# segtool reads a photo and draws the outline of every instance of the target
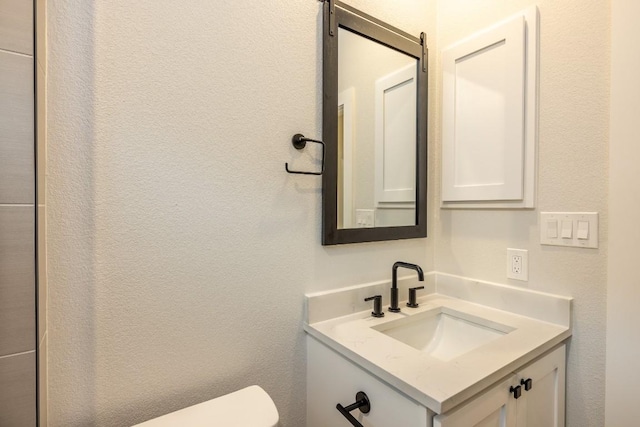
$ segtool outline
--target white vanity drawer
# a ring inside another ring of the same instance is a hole
[[[307,334],[307,427],[351,427],[352,425],[335,407],[339,403],[346,407],[356,401],[356,392],[363,391],[368,397],[372,408],[368,414],[363,414],[357,409],[350,413],[365,427],[387,427],[391,426],[414,427],[430,427],[431,415],[426,408],[383,382]]]

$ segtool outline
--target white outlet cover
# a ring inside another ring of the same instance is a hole
[[[512,279],[523,281],[528,281],[528,250],[519,249],[507,248],[507,278]],[[520,267],[519,272],[514,270],[517,270],[517,261],[514,267],[514,257],[520,257]]]

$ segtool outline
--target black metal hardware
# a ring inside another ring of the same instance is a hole
[[[376,27],[396,34],[412,43],[420,44],[420,38],[413,35],[387,23],[373,16],[355,8],[346,3],[341,0],[327,0],[327,2],[331,1],[335,4],[337,19],[340,21],[339,14],[341,11],[362,18],[367,21],[364,25],[368,27],[371,25],[375,28]],[[339,22],[338,26],[342,28],[343,24],[352,31],[363,34],[365,31],[359,23],[352,26],[349,25],[354,22],[347,18],[347,22],[343,22]],[[375,34],[369,34],[374,36],[372,39],[378,42],[399,48],[398,47],[388,43],[384,40],[379,40],[380,32],[374,30]],[[417,58],[417,55],[411,55],[413,56]],[[405,49],[400,48],[401,51]]]
[[[416,270],[418,277],[419,281],[424,281],[424,275],[422,270],[420,266],[413,264],[400,261],[393,264],[392,271],[392,283],[390,299],[390,305],[388,310],[391,312],[400,312],[401,310],[398,306],[398,300],[397,277],[397,269],[400,267]]]
[[[371,314],[372,316],[377,318],[382,317],[386,314],[382,311],[382,296],[380,295],[374,295],[376,296],[369,297],[364,299],[364,301],[369,301],[374,300],[374,308]]]
[[[335,5],[334,0],[328,0],[329,2],[329,32],[330,36],[335,36],[336,28],[335,9]]]
[[[397,287],[392,287],[390,291],[390,305],[388,309],[391,312],[400,312],[401,310],[399,306],[398,308],[398,291]]]
[[[292,144],[295,148],[299,150],[305,148],[307,142],[312,142],[320,144],[322,148],[322,156],[321,171],[319,172],[296,171],[288,169],[288,163],[285,163],[285,168],[288,173],[294,174],[317,175],[321,175],[324,173],[325,163],[325,145],[323,141],[311,139],[305,137],[301,134],[295,134],[292,138]]]
[[[409,289],[409,300],[406,305],[412,308],[416,308],[420,305],[417,303],[417,297],[416,295],[418,290],[424,289],[424,286],[420,286],[418,287],[414,287]]]
[[[514,398],[517,399],[521,397],[522,391],[521,386],[517,385],[519,386],[511,386],[510,388],[510,392],[513,393]]]
[[[525,391],[529,391],[532,387],[532,379],[530,378],[526,379],[521,379],[521,380],[520,384],[524,386]]]
[[[427,43],[426,36],[426,35],[423,31],[420,35],[420,41],[422,49],[422,56],[421,60],[422,64],[422,71],[425,72],[427,71],[428,57],[428,49],[426,43]]]
[[[345,407],[340,404],[336,405],[337,410],[355,427],[363,427],[361,423],[356,420],[350,412],[356,409],[360,409],[361,412],[365,414],[369,413],[371,408],[370,402],[367,396],[364,392],[360,391],[356,395],[356,402],[352,404]]]

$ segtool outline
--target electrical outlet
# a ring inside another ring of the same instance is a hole
[[[528,281],[528,250],[517,249],[507,248],[507,278],[524,281]]]
[[[512,264],[512,268],[511,269],[512,273],[516,275],[521,274],[522,270],[522,256],[520,255],[513,255],[511,259]]]

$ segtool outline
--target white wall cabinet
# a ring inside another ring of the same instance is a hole
[[[525,22],[523,16],[519,16],[443,52],[443,119],[443,179],[442,196],[444,201],[507,200],[518,200],[523,198],[523,139],[525,62],[524,57]]]
[[[443,74],[442,189],[442,206],[452,208],[534,208],[536,146],[537,132],[537,8],[531,8],[444,49],[442,54]]]
[[[376,378],[368,372],[313,338],[307,336],[307,427],[350,427],[351,423],[337,411],[336,406],[340,402],[344,407],[354,402],[356,393],[363,390],[371,401],[371,412],[365,415],[356,410],[351,413],[365,427],[563,427],[565,416],[565,346],[563,345],[513,373],[461,405],[443,414],[436,414],[404,394]],[[520,396],[516,399],[512,389],[520,386]],[[525,385],[530,379],[530,388]]]

